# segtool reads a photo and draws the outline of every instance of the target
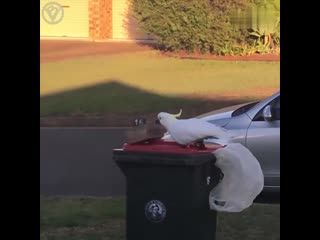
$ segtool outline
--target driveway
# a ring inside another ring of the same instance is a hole
[[[146,51],[151,49],[150,45],[146,44],[131,42],[94,42],[90,41],[70,40],[45,40],[41,39],[40,42],[40,63],[44,63],[53,61],[57,61],[66,59],[82,57],[87,56],[102,55],[106,55],[133,52]]]

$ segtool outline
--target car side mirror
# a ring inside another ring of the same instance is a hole
[[[263,109],[263,117],[265,121],[272,121],[272,116],[271,107],[272,106],[268,105]]]

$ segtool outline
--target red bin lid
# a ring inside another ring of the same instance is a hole
[[[210,146],[210,147],[199,144],[194,143],[186,146],[185,147],[178,144],[176,142],[164,141],[160,139],[157,139],[152,141],[143,143],[129,144],[124,144],[123,149],[124,151],[143,152],[155,152],[166,153],[187,154],[208,154],[220,148],[225,147],[222,145],[216,145]]]

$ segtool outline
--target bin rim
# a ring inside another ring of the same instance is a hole
[[[122,149],[113,149],[113,157],[114,161],[118,163],[134,164],[145,165],[143,164],[152,165],[176,165],[193,166],[202,165],[211,162],[215,163],[216,159],[213,153],[209,152],[204,152],[196,154],[195,153],[187,154],[166,152],[130,151],[126,151]]]

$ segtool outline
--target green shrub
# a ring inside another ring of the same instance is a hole
[[[242,9],[242,10],[247,8],[249,4],[253,2],[255,0],[209,0],[211,5],[216,9],[223,13],[229,13],[235,9]]]
[[[195,52],[220,54],[228,54],[234,44],[241,39],[239,32],[232,29],[228,13],[233,9],[238,8],[244,8],[250,0],[132,0],[132,11],[135,17],[138,21],[142,30],[152,36],[156,41],[162,50],[171,51],[185,50],[189,52]]]
[[[277,53],[280,48],[280,0],[253,0],[253,4],[249,6],[243,11],[238,10],[232,13],[231,14],[232,18],[232,23],[235,29],[242,29],[245,37],[245,41],[243,41],[247,49],[252,49],[248,52],[267,53],[273,52]]]

